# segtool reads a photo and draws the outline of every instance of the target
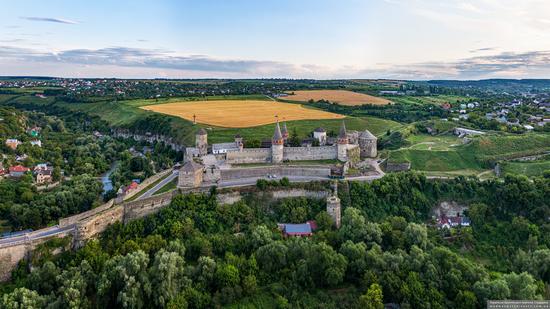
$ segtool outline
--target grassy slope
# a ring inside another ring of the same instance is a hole
[[[529,177],[538,176],[542,175],[545,171],[550,170],[550,160],[545,161],[525,162],[506,162],[501,165],[502,170],[504,174],[520,174],[525,175]]]
[[[264,100],[271,100],[267,97],[262,95],[252,95],[248,96],[223,96],[192,98],[146,99],[111,102],[81,103],[55,103],[65,109],[76,111],[81,111],[98,116],[113,126],[120,127],[127,126],[145,117],[156,113],[140,109],[139,106],[154,104],[160,104],[185,100],[197,100],[232,99],[241,100],[245,99]],[[275,124],[241,129],[220,128],[203,125],[194,125],[189,121],[174,116],[164,116],[169,119],[173,134],[179,141],[189,145],[194,144],[194,133],[201,127],[209,128],[209,143],[232,141],[235,134],[241,134],[244,139],[270,139],[273,133]],[[347,117],[346,122],[347,128],[354,130],[363,130],[367,127],[374,135],[381,135],[389,129],[394,129],[400,126],[398,122],[372,117]],[[291,132],[295,129],[300,137],[307,137],[316,127],[323,126],[328,132],[333,131],[337,133],[342,120],[304,120],[288,122],[288,128]],[[46,105],[53,103],[51,98],[43,99],[26,96],[11,100],[15,105],[29,103]]]
[[[465,151],[475,153],[480,160],[498,160],[511,159],[541,153],[545,151],[550,151],[550,134],[543,134],[529,133],[531,134],[492,136],[485,136],[474,139],[473,142],[465,147]]]
[[[544,151],[550,150],[550,134],[526,134],[512,136],[508,135],[504,136],[486,136],[475,138],[470,144],[448,148],[449,150],[440,151],[423,149],[402,149],[391,152],[389,158],[390,162],[411,162],[411,168],[416,170],[427,171],[442,171],[475,170],[480,171],[488,167],[483,163],[489,160],[502,160],[540,153]],[[422,140],[422,138],[416,137],[415,140]]]

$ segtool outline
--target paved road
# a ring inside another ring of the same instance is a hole
[[[66,232],[75,229],[73,225],[61,228],[57,226],[47,228],[21,235],[3,238],[0,239],[0,247],[15,245],[22,242],[33,240]],[[236,187],[255,185],[258,179],[264,178],[266,177],[256,177],[254,178],[245,178],[217,183],[219,188]],[[143,199],[151,196],[160,189],[178,176],[178,171],[176,170],[171,174],[156,185],[136,199],[138,200]],[[287,178],[292,182],[304,182],[324,180],[328,180],[328,177],[291,176]],[[348,180],[359,181],[369,181],[383,177],[383,172],[382,174],[373,176],[362,176],[345,178]],[[281,176],[276,178],[267,180],[280,180]]]
[[[156,185],[138,197],[136,200],[140,200],[151,196],[167,184],[173,180],[178,177],[178,170],[174,170],[171,175],[165,178]]]
[[[54,235],[66,232],[74,229],[74,226],[68,226],[61,228],[57,225],[55,226],[46,228],[36,231],[24,234],[11,237],[3,238],[0,239],[0,247],[4,245],[12,245],[20,242],[24,242],[28,240],[32,240]]]

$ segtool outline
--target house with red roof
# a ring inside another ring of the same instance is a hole
[[[26,172],[30,171],[30,169],[21,165],[17,165],[15,166],[9,167],[9,172],[10,176],[15,178],[22,177]]]
[[[131,181],[133,182],[128,186],[123,189],[123,193],[126,194],[127,194],[132,191],[138,188],[139,184],[135,181]]]

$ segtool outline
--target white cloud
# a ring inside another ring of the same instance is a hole
[[[22,16],[21,19],[24,19],[30,21],[49,22],[53,23],[70,24],[78,24],[78,22],[71,20],[60,18],[46,17],[42,17]]]
[[[57,74],[64,77],[104,76],[109,77],[148,77],[152,78],[161,76],[182,78],[187,77],[223,77],[232,78],[247,77],[336,78],[383,78],[406,79],[477,79],[501,77],[538,78],[550,76],[550,51],[535,51],[519,53],[507,52],[491,55],[476,56],[452,61],[433,61],[398,65],[390,64],[380,64],[367,68],[359,66],[344,66],[333,68],[312,64],[296,64],[266,60],[221,59],[202,55],[182,55],[171,51],[122,47],[112,47],[100,49],[76,49],[51,52],[34,49],[0,46],[0,64],[3,68],[4,74],[15,75],[50,75]],[[479,48],[480,51],[492,52],[492,48]],[[60,72],[61,67],[65,70]]]

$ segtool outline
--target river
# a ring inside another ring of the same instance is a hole
[[[108,171],[101,175],[101,181],[103,185],[103,195],[107,192],[113,189],[112,183],[110,179],[110,175],[114,172],[119,163],[118,161],[117,161],[113,163]]]

